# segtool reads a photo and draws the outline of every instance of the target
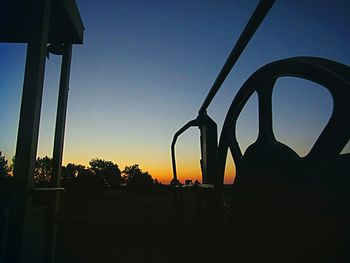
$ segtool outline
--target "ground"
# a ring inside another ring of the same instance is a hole
[[[190,217],[186,229],[175,227],[177,223],[174,215],[174,193],[168,190],[149,194],[136,194],[120,190],[118,191],[109,191],[102,195],[80,196],[71,201],[72,206],[62,218],[59,224],[57,257],[59,262],[176,262],[189,262],[186,255],[192,252],[190,246],[187,252],[185,246],[190,245],[188,241],[191,237],[191,228],[195,227]]]
[[[253,262],[269,260],[269,262],[349,262],[350,255],[347,249],[350,243],[349,214],[341,214],[337,211],[321,209],[317,210],[317,200],[322,200],[314,195],[301,197],[294,195],[288,195],[293,202],[289,204],[284,199],[284,207],[279,206],[278,199],[274,198],[276,204],[271,211],[266,208],[263,201],[255,212],[243,210],[249,207],[251,198],[244,203],[242,210],[247,216],[242,220],[238,217],[234,218],[234,223],[219,219],[220,224],[209,224],[203,223],[202,218],[195,217],[194,195],[192,191],[184,194],[185,205],[182,220],[174,214],[174,192],[169,189],[144,195],[120,190],[116,191],[108,191],[102,195],[87,195],[73,196],[70,209],[61,209],[66,211],[59,222],[57,244],[57,263],[119,262],[124,263],[193,262]],[[252,200],[258,200],[263,197],[255,196]],[[297,204],[293,209],[292,204]],[[293,213],[294,209],[299,213]],[[258,222],[255,217],[259,218]]]

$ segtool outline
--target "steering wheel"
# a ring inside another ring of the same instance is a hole
[[[339,236],[348,238],[350,230],[348,223],[350,219],[350,212],[348,208],[350,177],[350,154],[340,155],[350,137],[350,124],[348,115],[350,111],[350,67],[327,59],[312,57],[294,57],[273,62],[264,66],[251,75],[238,92],[229,109],[223,127],[219,143],[218,154],[218,185],[223,185],[226,158],[229,148],[236,167],[236,177],[230,195],[232,199],[231,214],[236,223],[238,240],[244,240],[247,236],[252,235],[251,240],[261,237],[265,241],[254,246],[267,252],[269,246],[276,247],[269,256],[275,255],[277,250],[283,255],[291,254],[297,262],[301,259],[305,260],[305,255],[310,252],[331,255],[339,244]],[[302,157],[289,147],[276,140],[273,132],[272,117],[272,92],[277,79],[284,76],[297,77],[315,82],[328,89],[333,99],[333,111],[327,124],[307,155]],[[259,131],[257,139],[253,144],[249,146],[243,156],[239,147],[236,136],[236,125],[239,114],[253,92],[257,92],[259,105]],[[320,247],[327,247],[327,252],[316,251]],[[244,234],[240,236],[241,229],[252,229]],[[341,217],[343,212],[347,213],[346,217]],[[315,256],[310,256],[310,260],[315,260]],[[315,250],[310,249],[312,243]],[[337,199],[338,194],[344,194]],[[296,250],[291,253],[290,248]]]
[[[238,92],[229,109],[223,127],[219,143],[218,154],[218,185],[223,185],[226,159],[229,148],[236,167],[236,176],[230,196],[232,200],[231,214],[237,224],[236,239],[242,240],[251,235],[251,240],[258,240],[260,233],[262,242],[252,247],[267,251],[269,246],[276,247],[267,257],[281,253],[281,255],[293,255],[296,263],[300,259],[304,260],[307,253],[333,255],[335,250],[339,248],[339,236],[347,238],[346,242],[350,242],[349,238],[350,228],[348,223],[350,219],[350,212],[348,208],[350,178],[350,154],[340,155],[350,137],[350,123],[348,114],[350,113],[350,67],[327,59],[312,57],[294,57],[273,62],[264,66],[251,75]],[[272,117],[272,92],[277,78],[285,76],[295,77],[312,81],[321,85],[328,89],[333,99],[333,111],[327,124],[307,155],[302,157],[289,147],[276,140],[273,132]],[[257,139],[253,144],[249,146],[243,156],[239,147],[236,136],[236,125],[239,114],[253,92],[257,92],[259,105],[259,131]],[[253,229],[252,232],[247,231],[240,237],[241,229]],[[318,247],[327,247],[327,251],[317,251]],[[315,260],[315,256],[310,256],[310,260]],[[291,254],[290,248],[294,249]]]
[[[255,72],[244,84],[235,97],[230,107],[224,123],[219,145],[218,158],[219,164],[219,182],[222,183],[224,178],[225,163],[228,149],[230,149],[236,168],[236,184],[238,185],[248,177],[263,177],[265,181],[270,179],[274,181],[279,180],[297,180],[296,173],[312,172],[318,169],[317,164],[336,159],[350,138],[350,123],[347,115],[350,111],[350,67],[327,59],[312,57],[294,57],[273,62],[264,66]],[[332,96],[334,104],[333,111],[329,121],[310,151],[306,156],[301,158],[289,147],[277,141],[273,133],[272,122],[272,93],[276,79],[285,76],[297,77],[315,82],[327,88]],[[236,125],[239,114],[247,101],[254,92],[257,92],[259,104],[259,132],[257,140],[248,147],[244,155],[241,153],[236,136]],[[309,178],[302,178],[301,181],[307,181]]]

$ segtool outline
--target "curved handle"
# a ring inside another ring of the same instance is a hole
[[[177,181],[177,176],[176,163],[175,150],[175,146],[178,136],[179,136],[191,127],[198,127],[198,123],[197,119],[190,121],[181,128],[174,134],[171,146],[172,165],[173,171],[173,179],[176,183]]]

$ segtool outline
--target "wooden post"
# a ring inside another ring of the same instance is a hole
[[[70,71],[71,61],[72,47],[72,43],[65,43],[64,48],[61,67],[61,71],[59,91],[57,111],[56,119],[55,134],[53,156],[52,183],[52,187],[59,187],[60,183],[61,170],[64,140],[66,117],[67,106],[69,85]],[[47,262],[54,262],[55,254],[56,241],[57,221],[57,216],[59,204],[59,192],[54,192],[52,202],[52,209],[50,215],[48,234],[48,247],[47,251],[48,255]]]
[[[21,107],[15,159],[14,173],[16,185],[16,190],[11,208],[11,214],[10,229],[11,241],[8,245],[7,250],[10,255],[12,262],[29,262],[25,254],[26,245],[29,240],[28,233],[30,229],[30,222],[32,203],[32,195],[33,181],[38,141],[38,137],[44,77],[48,34],[49,26],[51,0],[47,0],[43,2],[42,15],[28,43]]]

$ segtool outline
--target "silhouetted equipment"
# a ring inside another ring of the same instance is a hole
[[[208,94],[199,111],[197,119],[192,120],[186,124],[179,130],[175,134],[171,145],[171,149],[173,173],[173,181],[177,181],[176,159],[175,154],[175,145],[178,137],[188,129],[191,127],[198,127],[200,131],[201,159],[200,161],[202,173],[202,183],[207,184],[218,185],[217,167],[217,125],[207,114],[206,110],[232,68],[237,61],[246,46],[263,20],[274,3],[274,0],[261,0],[255,10],[243,31],[239,39],[230,54]]]
[[[349,203],[350,199],[350,154],[340,154],[350,139],[349,105],[350,95],[350,67],[328,59],[313,57],[294,57],[272,62],[264,66],[251,75],[235,96],[225,119],[218,146],[216,146],[216,123],[205,113],[208,106],[274,1],[261,1],[234,48],[199,111],[199,116],[176,133],[176,138],[189,127],[196,126],[201,130],[201,161],[203,182],[211,184],[210,197],[204,195],[199,202],[207,202],[205,207],[196,214],[208,218],[207,222],[219,225],[219,220],[213,220],[212,213],[226,213],[237,228],[236,240],[243,240],[248,235],[251,240],[261,240],[261,243],[249,244],[252,255],[240,255],[240,248],[247,252],[247,244],[236,248],[237,259],[243,256],[250,262],[267,259],[274,261],[280,256],[280,261],[296,262],[305,261],[319,262],[327,257],[328,262],[347,262],[350,258],[347,248],[350,243],[350,227],[348,223],[350,219]],[[301,157],[292,149],[275,139],[272,124],[272,92],[277,79],[285,76],[300,78],[314,82],[328,89],[333,99],[333,111],[330,119],[310,151],[305,157]],[[259,103],[259,132],[257,140],[242,154],[236,136],[236,127],[238,116],[251,95],[257,92]],[[224,185],[225,168],[228,149],[231,153],[236,167],[236,177],[232,187]],[[178,191],[176,199],[178,209],[182,212],[183,196],[184,188],[177,185]],[[177,179],[175,157],[173,156],[174,179]],[[194,195],[198,195],[198,185],[193,190]],[[172,154],[174,154],[175,141],[172,142]],[[241,228],[248,230],[242,234]]]
[[[6,262],[54,262],[57,213],[59,198],[58,191],[65,190],[59,187],[59,181],[62,159],[65,124],[70,72],[72,44],[83,44],[84,27],[75,0],[6,0],[1,3],[0,18],[0,42],[19,43],[27,43],[27,53],[18,133],[16,151],[16,160],[14,170],[14,181],[0,186],[1,222],[7,222],[8,227],[0,227],[0,252],[4,252],[0,258]],[[60,80],[53,155],[53,184],[51,189],[33,189],[33,179],[37,148],[45,66],[46,57],[49,53],[62,55],[61,75]],[[37,207],[33,205],[32,196],[35,192],[44,192],[50,192],[47,207]]]
[[[174,177],[173,181],[177,182],[177,175],[175,153],[175,146],[178,136],[182,134],[184,132],[191,127],[198,127],[198,123],[197,120],[191,120],[186,124],[179,130],[174,134],[173,140],[171,146],[172,163],[173,171],[173,177]]]
[[[230,107],[224,123],[219,146],[219,167],[218,171],[219,181],[223,182],[223,173],[228,147],[234,158],[237,170],[237,184],[246,177],[239,173],[255,174],[259,171],[263,171],[264,177],[268,176],[275,180],[291,180],[287,183],[308,180],[307,175],[302,174],[298,180],[296,174],[302,173],[306,168],[307,174],[311,172],[323,163],[336,160],[350,138],[350,124],[346,116],[350,110],[349,102],[350,94],[350,67],[331,60],[313,57],[294,57],[269,63],[254,73],[244,84],[237,94]],[[315,82],[328,89],[333,99],[333,111],[329,121],[310,151],[305,157],[301,158],[291,149],[276,140],[272,129],[272,92],[277,79],[285,76],[296,77]],[[242,154],[238,145],[235,131],[237,119],[246,102],[254,92],[257,92],[259,103],[259,132],[257,140]]]
[[[172,159],[174,180],[177,179],[175,153],[175,144],[177,137],[187,130],[188,128],[197,126],[201,132],[201,165],[203,177],[203,183],[207,183],[214,184],[216,167],[215,152],[217,148],[217,137],[216,124],[206,113],[207,108],[219,89],[246,46],[274,3],[274,0],[261,0],[258,5],[243,31],[238,41],[234,47],[214,83],[201,107],[197,119],[191,121],[175,133],[172,145]]]
[[[218,76],[212,86],[199,111],[199,116],[205,113],[209,105],[231,70],[244,50],[247,45],[254,34],[269,11],[274,4],[275,0],[261,0],[255,10],[243,31],[241,35],[226,61]]]

